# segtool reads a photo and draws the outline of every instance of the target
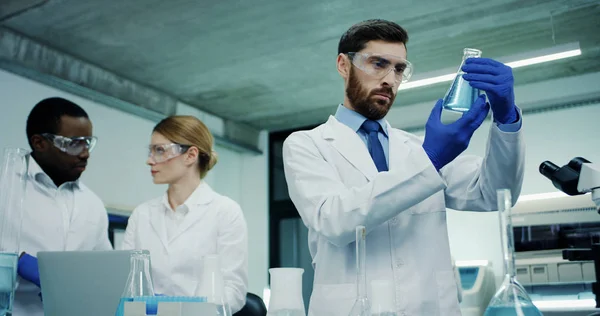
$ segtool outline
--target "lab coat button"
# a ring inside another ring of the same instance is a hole
[[[403,264],[404,266],[404,263],[402,259],[397,259],[396,262],[396,267],[398,268],[402,266]]]
[[[397,224],[398,220],[396,217],[393,217],[390,221],[391,224]]]

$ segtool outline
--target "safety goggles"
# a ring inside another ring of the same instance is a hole
[[[396,82],[400,82],[404,83],[408,81],[412,75],[413,71],[413,65],[405,59],[401,57],[387,54],[383,54],[362,52],[349,52],[347,54],[352,61],[353,65],[367,74],[376,78],[381,79],[388,75],[391,71],[394,71]]]
[[[174,143],[168,144],[155,144],[149,145],[148,150],[148,157],[156,163],[161,163],[173,158],[179,156],[187,151],[191,146],[187,145],[183,145]]]
[[[97,137],[93,136],[72,137],[68,137],[46,133],[42,134],[42,136],[49,140],[57,148],[61,151],[67,154],[74,156],[80,155],[85,149],[90,153],[92,152],[97,142]]]

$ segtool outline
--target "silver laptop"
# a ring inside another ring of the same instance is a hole
[[[44,311],[45,316],[111,316],[115,314],[128,277],[130,265],[130,251],[118,251],[77,251],[55,252],[41,252],[37,254]]]

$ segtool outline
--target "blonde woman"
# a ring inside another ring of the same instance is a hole
[[[153,281],[156,294],[193,296],[200,283],[211,281],[202,279],[203,256],[217,254],[220,258],[221,268],[224,279],[225,298],[234,313],[241,309],[245,303],[247,288],[247,228],[245,218],[239,205],[234,201],[214,191],[203,179],[217,161],[217,156],[213,149],[213,137],[205,125],[194,116],[171,116],[158,123],[152,132],[147,163],[150,167],[154,184],[168,184],[168,189],[164,195],[141,204],[133,212],[128,222],[123,243],[123,249],[145,249],[150,250]]]

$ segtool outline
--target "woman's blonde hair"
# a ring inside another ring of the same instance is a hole
[[[210,131],[202,121],[193,116],[187,116],[180,115],[176,116],[171,116],[166,118],[161,121],[154,127],[153,132],[157,132],[173,142],[181,145],[185,145],[197,147],[199,151],[199,169],[201,178],[205,177],[209,170],[211,170],[217,162],[218,158],[217,154],[213,149],[214,138]]]

